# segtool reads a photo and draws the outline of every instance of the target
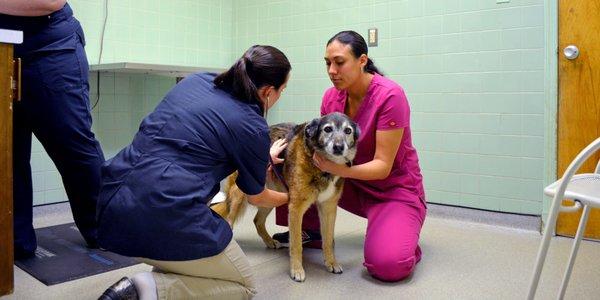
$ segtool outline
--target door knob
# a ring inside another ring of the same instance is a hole
[[[567,59],[572,60],[577,58],[579,54],[579,50],[577,46],[573,45],[568,45],[570,46],[565,47],[563,51],[564,54]]]

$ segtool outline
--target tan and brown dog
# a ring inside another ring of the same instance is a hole
[[[321,234],[323,238],[323,253],[325,264],[329,272],[338,274],[342,272],[342,268],[336,261],[333,249],[333,237],[337,206],[343,187],[343,178],[323,172],[313,165],[312,157],[315,152],[334,162],[350,164],[356,153],[356,148],[360,131],[356,123],[342,113],[333,113],[303,124],[297,125],[289,123],[276,124],[270,127],[270,133],[271,143],[284,137],[288,143],[284,156],[282,176],[285,183],[274,176],[267,177],[267,187],[276,191],[286,192],[286,182],[288,189],[289,196],[290,264],[290,275],[294,281],[305,281],[305,272],[302,265],[302,219],[304,214],[310,206],[316,202],[321,226]],[[228,179],[225,187],[226,201],[210,207],[225,218],[232,226],[246,206],[245,196],[235,184],[237,173],[233,173]],[[268,248],[281,248],[279,242],[273,239],[266,230],[265,222],[272,208],[259,208],[254,221],[258,233]]]

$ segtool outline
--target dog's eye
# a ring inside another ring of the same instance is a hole
[[[349,134],[353,133],[352,132],[351,128],[345,128],[344,131],[344,133],[349,135]]]
[[[324,132],[328,133],[332,132],[332,128],[329,126],[327,127],[326,127],[322,130],[324,130]]]

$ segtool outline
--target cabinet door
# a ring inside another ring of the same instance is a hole
[[[0,254],[0,296],[12,293],[13,289],[13,180],[12,157],[13,128],[12,97],[13,55],[13,50],[12,45],[0,43]]]

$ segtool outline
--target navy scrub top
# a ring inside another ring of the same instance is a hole
[[[229,224],[206,205],[219,190],[220,181],[235,171],[240,172],[236,183],[245,194],[254,195],[264,190],[270,143],[267,124],[258,105],[246,103],[234,98],[231,94],[214,86],[213,81],[215,74],[199,74],[189,76],[174,87],[159,104],[155,110],[144,119],[132,143],[103,165],[102,172],[102,186],[98,200],[99,242],[102,247],[122,255],[172,261],[191,260],[216,255],[226,247],[232,238],[232,232]]]

